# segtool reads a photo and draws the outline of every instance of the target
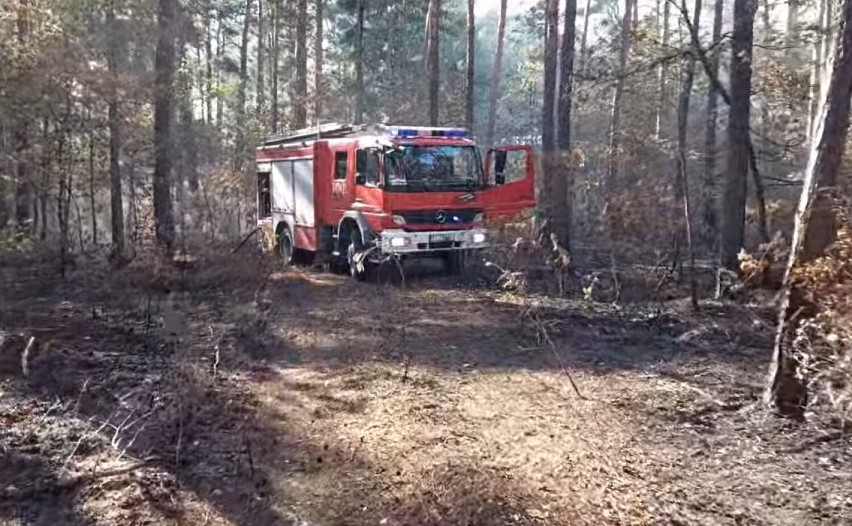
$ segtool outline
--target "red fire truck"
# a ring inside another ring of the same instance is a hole
[[[267,138],[257,152],[258,225],[274,237],[276,248],[285,263],[319,254],[345,265],[354,277],[362,279],[370,266],[393,257],[442,257],[450,269],[460,267],[467,253],[487,247],[490,238],[486,226],[535,206],[533,148],[524,145],[498,147],[486,152],[484,163],[476,144],[465,129],[400,126],[361,126],[331,124]]]

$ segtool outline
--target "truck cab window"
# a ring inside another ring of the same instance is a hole
[[[355,183],[370,186],[377,186],[379,182],[379,156],[377,151],[373,150],[358,150],[357,155],[358,172]]]
[[[347,151],[335,152],[335,180],[345,180],[347,172],[349,155]]]
[[[266,172],[257,174],[258,208],[258,218],[268,218],[272,216],[272,208],[270,188],[270,173]]]

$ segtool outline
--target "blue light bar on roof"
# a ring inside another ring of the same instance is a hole
[[[451,138],[466,138],[469,134],[467,130],[462,128],[448,128],[426,127],[400,127],[395,126],[385,128],[391,137],[402,138],[430,137]]]

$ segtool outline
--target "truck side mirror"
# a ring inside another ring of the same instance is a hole
[[[495,183],[497,185],[505,184],[505,170],[507,162],[508,152],[505,150],[494,150]]]
[[[366,151],[360,149],[356,151],[356,173],[359,174],[363,173],[365,169],[367,164],[367,160]]]

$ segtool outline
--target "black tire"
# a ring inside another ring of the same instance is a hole
[[[294,260],[295,248],[292,235],[288,227],[284,226],[278,236],[278,253],[284,265],[289,266],[293,264]]]
[[[360,230],[356,227],[351,227],[349,232],[348,241],[346,249],[346,259],[349,271],[351,277],[359,281],[363,281],[367,279],[368,268],[370,263],[366,260],[362,261],[359,270],[359,266],[354,259],[356,254],[364,250],[364,246]]]

